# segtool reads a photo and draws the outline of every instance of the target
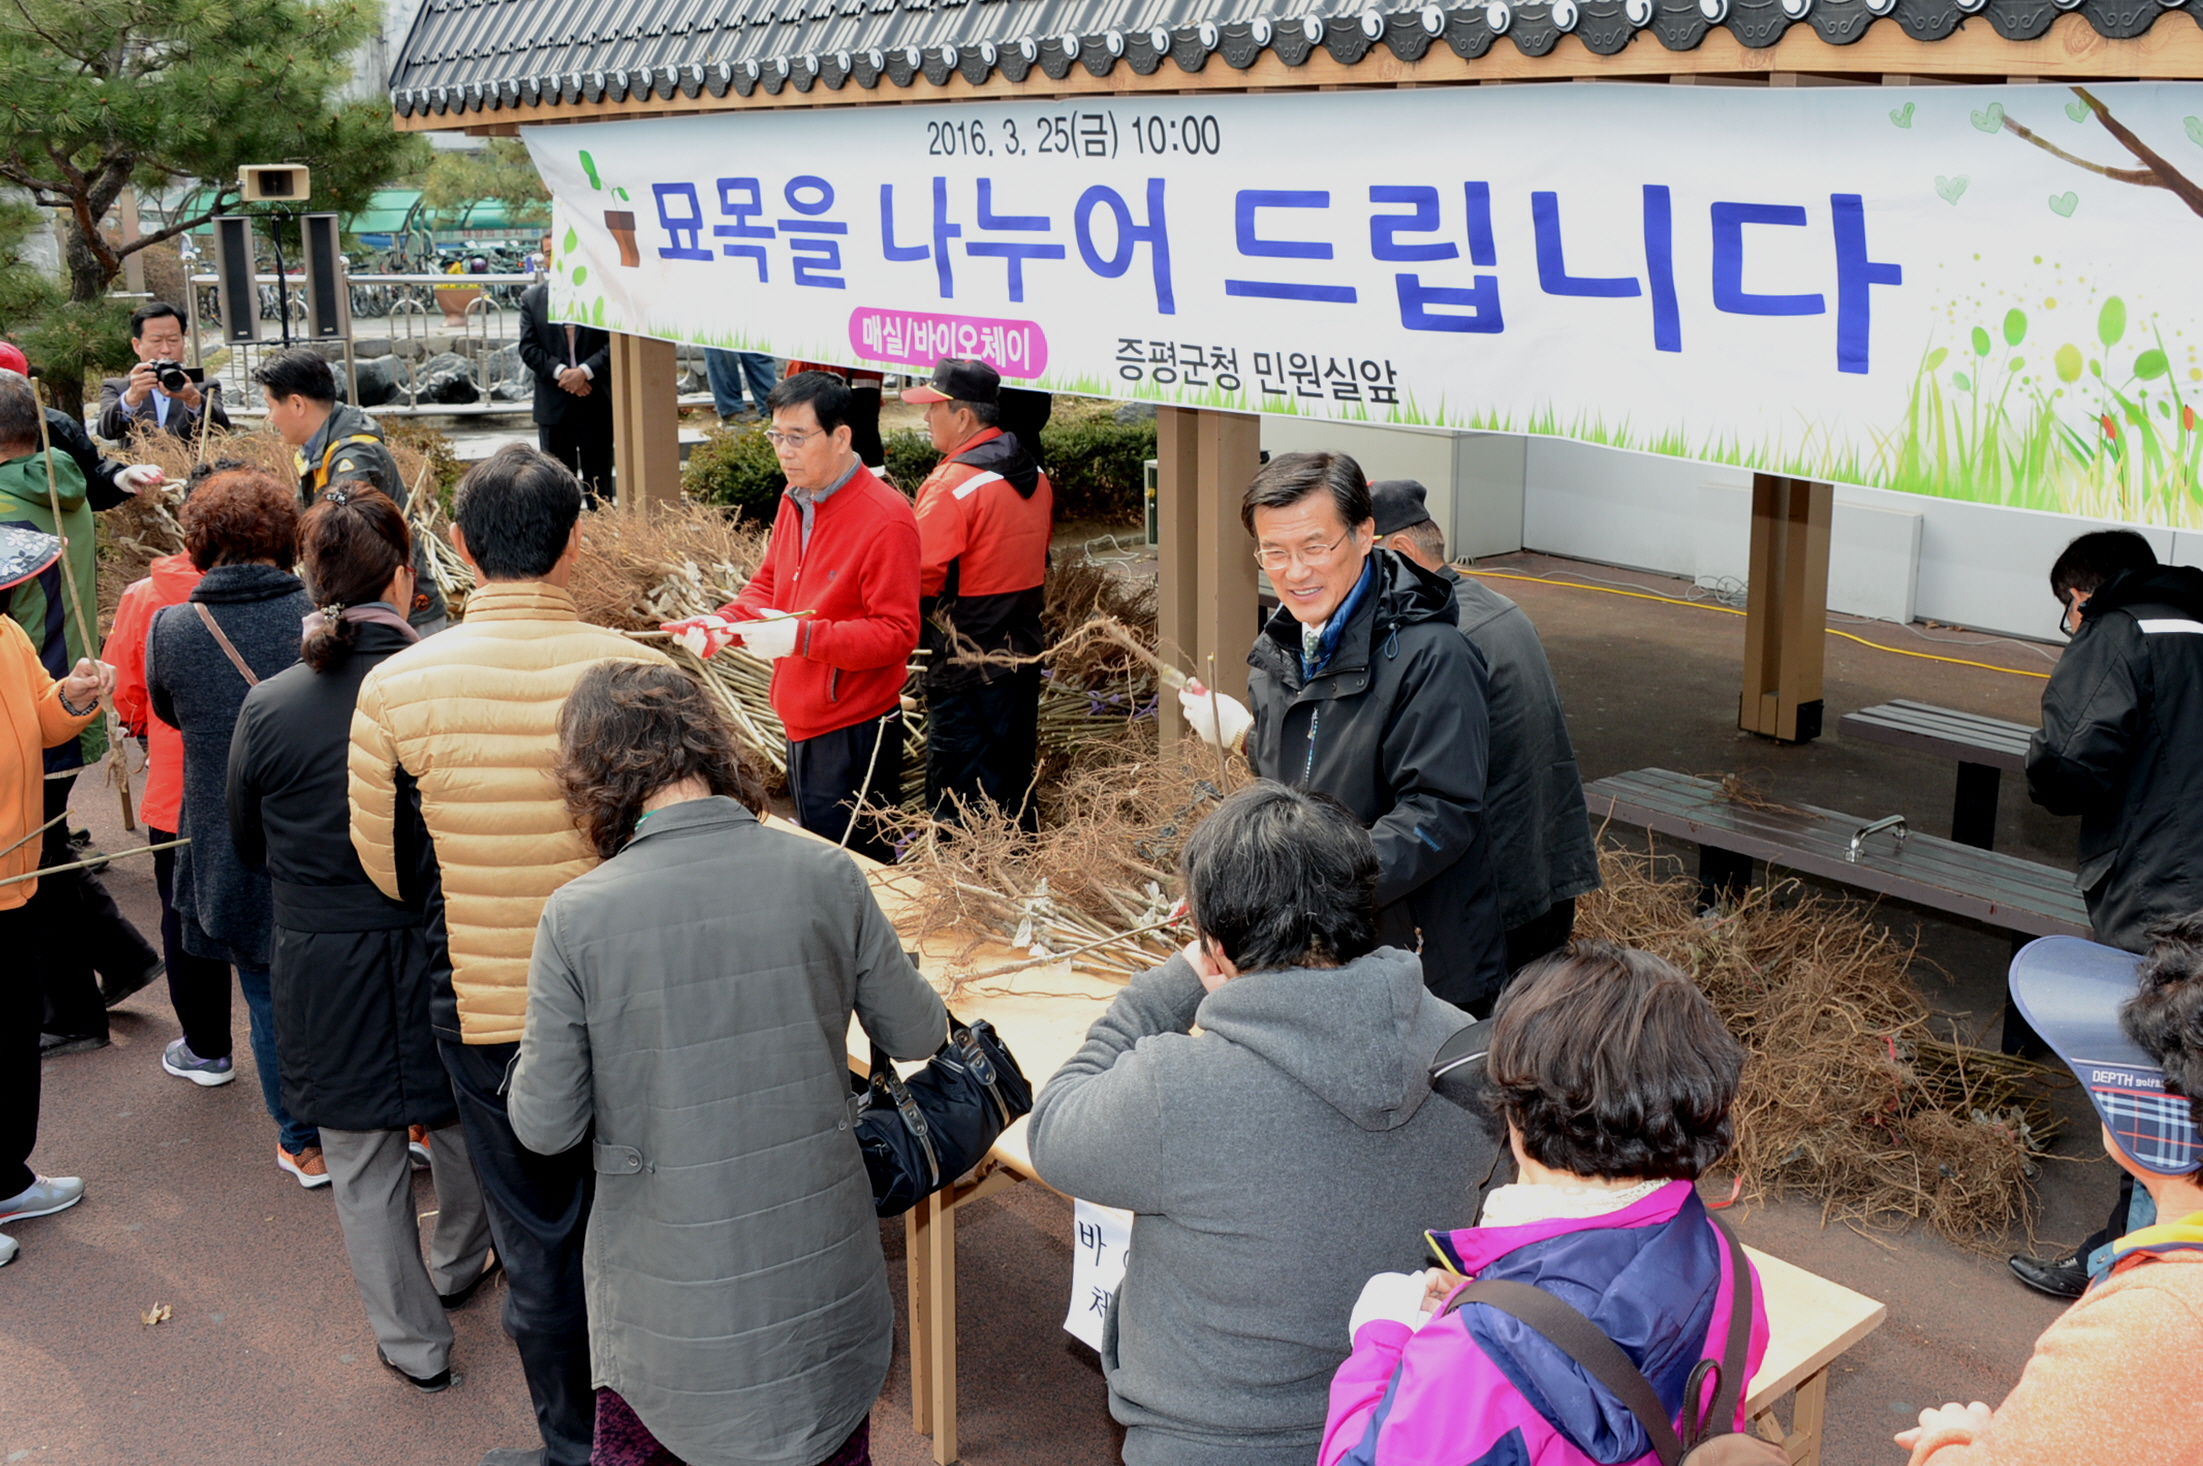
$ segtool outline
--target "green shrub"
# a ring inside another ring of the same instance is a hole
[[[915,429],[902,429],[887,435],[883,440],[886,477],[907,496],[915,497],[917,490],[938,463],[941,455],[932,445],[929,434]]]
[[[770,524],[777,512],[777,501],[787,483],[762,427],[738,431],[721,426],[709,431],[704,441],[693,448],[680,476],[683,490],[693,500],[732,508],[738,515]]]
[[[1120,424],[1111,416],[1102,414],[1049,425],[1042,434],[1048,460],[1057,520],[1137,521],[1144,516],[1144,462],[1157,454],[1156,424],[1151,420]]]

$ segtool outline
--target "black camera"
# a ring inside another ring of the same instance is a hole
[[[146,364],[152,368],[162,392],[172,395],[180,394],[190,385],[191,375],[181,363],[170,360],[153,360]]]

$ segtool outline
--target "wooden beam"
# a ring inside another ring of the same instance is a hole
[[[1158,651],[1165,660],[1181,667],[1190,667],[1199,638],[1194,628],[1200,596],[1198,567],[1198,410],[1165,406],[1157,410],[1158,464]],[[1168,752],[1187,731],[1174,697],[1166,689],[1161,692],[1158,714],[1161,743]]]
[[[1738,726],[1786,742],[1807,742],[1821,733],[1827,585],[1833,498],[1832,485],[1765,474],[1754,474],[1744,675]]]
[[[900,89],[884,79],[871,90],[850,81],[837,91],[815,82],[807,93],[786,84],[776,96],[759,87],[747,99],[736,93],[635,101],[504,107],[496,111],[392,116],[398,131],[463,131],[481,135],[513,135],[519,125],[829,106],[892,106],[962,101],[1094,97],[1456,85],[1485,81],[1737,76],[1764,83],[1779,73],[1964,79],[1997,83],[2020,76],[2051,82],[2130,79],[2185,80],[2203,77],[2203,28],[2169,15],[2138,39],[2113,41],[2100,36],[2079,13],[2058,16],[2045,36],[2033,41],[2007,41],[1978,17],[1941,42],[1914,41],[1892,21],[1879,21],[1850,46],[1829,46],[1807,25],[1793,25],[1775,46],[1752,50],[1717,26],[1693,52],[1671,52],[1645,32],[1615,56],[1596,56],[1571,34],[1544,57],[1527,57],[1503,40],[1472,62],[1437,43],[1417,62],[1402,62],[1380,45],[1354,66],[1341,65],[1319,46],[1301,67],[1289,67],[1267,50],[1244,72],[1212,56],[1202,71],[1187,74],[1169,61],[1144,78],[1123,65],[1098,78],[1078,66],[1058,81],[1036,67],[1019,83],[995,74],[976,87],[954,73],[943,87],[923,83]]]
[[[680,497],[676,346],[671,342],[616,332],[611,333],[610,372],[614,411],[616,491],[620,503],[633,510],[648,504],[676,504]]]
[[[1196,675],[1226,694],[1245,701],[1248,682],[1247,655],[1259,627],[1257,568],[1253,559],[1253,545],[1240,519],[1240,505],[1247,485],[1260,468],[1260,419],[1258,415],[1202,410],[1197,427],[1198,487],[1198,589],[1195,622]]]

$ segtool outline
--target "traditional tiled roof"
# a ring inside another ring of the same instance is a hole
[[[1944,40],[1970,19],[2015,42],[2041,38],[2060,14],[2076,10],[2106,39],[2134,39],[2158,23],[2203,25],[2203,0],[1594,0],[1505,0],[1393,10],[1341,0],[427,0],[389,78],[394,106],[400,116],[491,113],[514,107],[566,106],[737,92],[944,85],[957,73],[976,87],[996,74],[1018,83],[1036,69],[1056,81],[1080,67],[1099,78],[1121,65],[1146,76],[1167,65],[1191,74],[1213,62],[1245,71],[1267,52],[1289,67],[1302,66],[1319,47],[1342,65],[1355,65],[1380,48],[1411,63],[1437,45],[1473,61],[1503,39],[1528,57],[1543,56],[1570,33],[1595,55],[1617,54],[1646,30],[1670,51],[1692,51],[1717,27],[1751,50],[1772,47],[1793,26],[1807,27],[1832,47],[1853,44],[1879,23],[1918,41]]]

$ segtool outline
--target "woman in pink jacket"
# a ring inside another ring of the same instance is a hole
[[[1720,1358],[1731,1318],[1730,1243],[1709,1221],[1693,1182],[1728,1150],[1743,1051],[1691,980],[1656,956],[1589,941],[1529,967],[1499,1000],[1487,1066],[1518,1168],[1517,1180],[1490,1193],[1477,1226],[1429,1238],[1443,1266],[1422,1274],[1379,1274],[1368,1282],[1349,1322],[1354,1351],[1335,1377],[1319,1466],[1603,1466],[1657,1462],[1653,1441],[1630,1409],[1535,1329],[1487,1303],[1446,1304],[1471,1279],[1531,1284],[1577,1309],[1608,1336],[1652,1385],[1671,1421],[1682,1422],[1687,1385],[1701,1361]],[[1768,1336],[1755,1282],[1745,1381],[1757,1370]]]

